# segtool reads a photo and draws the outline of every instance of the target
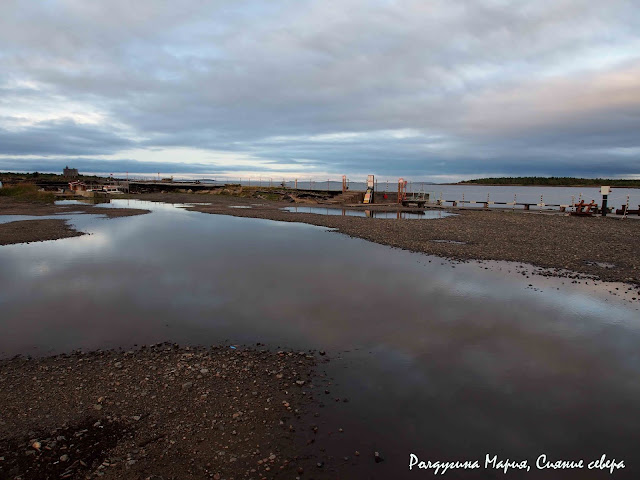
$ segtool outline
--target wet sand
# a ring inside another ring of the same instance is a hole
[[[85,235],[68,225],[64,219],[35,220],[24,220],[0,224],[0,245],[4,245],[52,240]],[[86,214],[99,214],[111,218],[144,214],[149,213],[149,210],[131,209],[127,208],[119,209],[102,209],[97,212],[93,205],[60,205],[19,201],[9,198],[0,197],[0,215],[16,215],[45,216],[70,212]]]
[[[257,347],[232,349],[228,346],[199,349],[162,344],[127,352],[101,351],[32,359],[22,357],[0,361],[0,403],[2,410],[0,425],[0,477],[28,479],[61,478],[153,478],[176,479],[199,478],[293,478],[310,469],[322,474],[329,470],[305,453],[314,435],[310,412],[319,403],[313,396],[319,388],[313,384],[315,367],[321,356],[314,352],[275,352]]]
[[[543,274],[557,276],[571,276],[571,272],[592,276],[600,280],[640,284],[640,256],[637,252],[640,244],[640,220],[598,216],[588,218],[549,213],[492,210],[446,209],[457,216],[431,220],[400,220],[285,212],[282,207],[302,204],[220,195],[171,194],[135,194],[135,199],[174,203],[207,202],[211,205],[194,205],[191,210],[207,213],[260,218],[291,222],[301,222],[334,228],[341,233],[386,245],[461,261],[470,260],[499,260],[526,263],[547,269]],[[373,209],[387,209],[395,207],[374,206]],[[251,206],[251,208],[228,208],[231,206]],[[336,205],[317,205],[332,208]],[[314,205],[306,202],[304,206]]]

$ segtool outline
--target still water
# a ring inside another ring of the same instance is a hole
[[[369,210],[357,210],[341,208],[331,208],[299,206],[283,207],[282,210],[295,213],[309,213],[322,215],[345,216],[350,216],[374,218],[397,219],[434,219],[443,218],[456,215],[439,210],[431,210],[407,212],[408,211],[391,211]]]
[[[487,453],[511,460],[528,459],[532,472],[475,471],[445,474],[451,478],[611,478],[608,471],[536,472],[535,459],[542,453],[556,459],[596,459],[602,456],[624,460],[627,467],[612,478],[639,478],[640,465],[640,316],[636,304],[557,279],[531,278],[465,264],[454,265],[437,258],[385,247],[310,225],[189,212],[171,205],[115,199],[109,207],[127,206],[151,209],[152,214],[108,220],[94,215],[69,215],[70,222],[91,235],[55,241],[0,247],[0,355],[28,354],[37,355],[71,350],[120,347],[168,341],[192,344],[227,343],[237,345],[264,342],[273,347],[325,349],[331,361],[319,367],[330,379],[319,381],[319,388],[330,390],[319,418],[318,453],[338,458],[343,478],[418,478],[434,471],[408,472],[410,452],[430,461],[484,459]],[[373,452],[379,451],[385,462],[374,463]]]

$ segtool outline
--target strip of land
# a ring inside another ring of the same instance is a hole
[[[34,202],[28,202],[0,196],[0,215],[26,215],[37,217],[31,220],[24,220],[0,224],[0,245],[54,240],[84,235],[67,224],[64,219],[50,219],[38,220],[37,216],[45,216],[70,212],[85,214],[97,214],[112,218],[150,213],[148,210],[126,208],[118,209],[97,209],[91,205],[57,205],[52,203]]]
[[[105,351],[71,354],[35,359],[21,357],[0,361],[0,477],[28,479],[63,478],[143,479],[238,478],[293,478],[305,471],[320,473],[317,460],[305,454],[314,432],[303,415],[319,402],[313,399],[318,387],[313,384],[318,357],[315,352],[275,352],[257,347],[253,349],[220,347],[198,349],[162,344],[127,352]]]
[[[209,205],[194,205],[189,209],[207,213],[260,218],[290,222],[301,222],[333,228],[344,234],[395,247],[458,260],[500,260],[527,263],[550,270],[549,274],[565,276],[566,270],[593,276],[602,280],[625,282],[640,285],[640,256],[638,250],[640,243],[640,220],[596,216],[588,218],[546,213],[493,210],[489,211],[451,208],[445,210],[458,215],[434,220],[403,220],[284,212],[281,207],[300,204],[275,201],[265,198],[244,198],[226,195],[203,195],[170,193],[136,195],[136,199],[176,203],[207,202]],[[386,210],[398,208],[395,206],[372,206],[366,208]],[[228,208],[231,206],[246,206],[251,208]],[[323,206],[306,202],[305,206]],[[604,269],[603,264],[614,265]],[[340,206],[326,205],[332,208]]]
[[[71,227],[62,219],[47,219],[45,220],[37,220],[19,221],[2,224],[0,224],[0,245],[4,245],[45,241],[84,235]]]

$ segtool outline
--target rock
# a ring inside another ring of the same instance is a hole
[[[67,462],[69,460],[69,456],[66,454],[65,454],[61,456],[60,455],[59,460],[62,462]]]
[[[374,452],[374,458],[376,463],[379,463],[383,461],[383,459],[380,455],[378,451]]]
[[[185,390],[190,390],[193,386],[193,382],[186,382],[182,384],[182,389]]]
[[[114,365],[114,367],[119,369],[122,368],[122,363],[120,362],[116,362]]]

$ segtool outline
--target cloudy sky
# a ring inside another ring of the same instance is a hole
[[[329,0],[211,1],[103,0],[1,0],[0,5],[0,170],[57,171],[67,163],[85,172],[180,173],[228,177],[252,176],[335,178],[368,174],[438,181],[494,175],[552,175],[640,177],[640,0],[538,0],[534,1],[482,0]]]

